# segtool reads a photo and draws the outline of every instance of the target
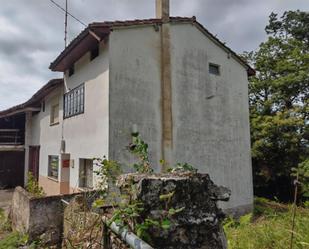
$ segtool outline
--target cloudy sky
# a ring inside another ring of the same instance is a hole
[[[64,14],[48,0],[2,0],[0,10],[0,110],[22,103],[32,96],[35,92],[50,79],[61,76],[56,73],[50,72],[48,68],[51,61],[60,53],[64,46],[63,35]],[[226,42],[229,47],[238,52],[255,50],[262,41],[266,38],[264,28],[267,23],[269,14],[273,11],[281,14],[286,10],[309,10],[309,0],[171,0],[171,16],[196,16],[199,21],[222,41]],[[155,0],[69,0],[69,11],[85,23],[96,21],[133,19],[154,17],[155,9]],[[72,19],[69,19],[69,40],[73,39],[84,27]],[[66,0],[53,0],[63,6]]]

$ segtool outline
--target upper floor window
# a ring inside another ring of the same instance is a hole
[[[79,114],[84,113],[84,84],[81,84],[81,85],[73,89],[64,95],[64,118],[68,118]]]
[[[54,104],[51,105],[50,122],[50,125],[54,125],[59,123],[59,103],[56,103]]]
[[[98,57],[99,53],[99,46],[98,45],[90,51],[90,59],[91,61],[97,57]]]
[[[210,63],[209,64],[209,73],[215,75],[219,76],[220,74],[220,66],[216,64]]]
[[[74,63],[69,69],[69,73],[68,71],[69,77],[73,75],[75,72],[75,68]]]

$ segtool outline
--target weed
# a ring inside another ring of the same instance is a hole
[[[42,187],[40,186],[39,185],[37,180],[36,180],[31,172],[29,172],[28,175],[28,180],[26,186],[26,190],[30,193],[36,197],[40,197],[45,196],[45,193]]]

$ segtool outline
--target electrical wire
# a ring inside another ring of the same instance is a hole
[[[82,21],[73,15],[69,12],[67,11],[60,5],[53,0],[48,0],[64,12],[67,12],[68,15],[81,24],[86,27],[88,26]]]

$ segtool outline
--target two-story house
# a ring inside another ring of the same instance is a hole
[[[151,161],[157,172],[163,170],[159,162],[163,158],[169,166],[181,162],[187,162],[198,168],[200,172],[208,173],[216,183],[229,187],[232,191],[232,198],[223,208],[246,212],[252,208],[253,200],[252,173],[251,165],[248,96],[248,77],[255,72],[240,57],[203,27],[195,18],[169,17],[169,0],[157,0],[157,19],[92,23],[79,34],[51,64],[50,70],[64,73],[64,81],[56,80],[52,90],[40,95],[40,110],[25,111],[26,137],[25,170],[39,169],[37,173],[40,184],[48,194],[68,193],[95,186],[93,158],[106,156],[128,166],[134,159],[125,148],[130,143],[132,128],[136,127],[144,140],[149,144]]]

